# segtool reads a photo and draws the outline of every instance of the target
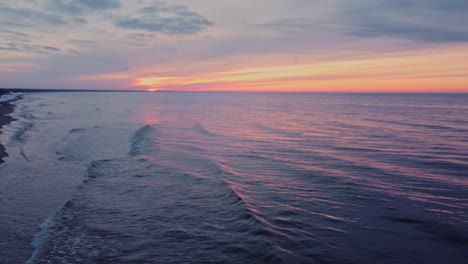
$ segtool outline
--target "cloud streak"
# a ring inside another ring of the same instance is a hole
[[[48,7],[54,10],[67,13],[76,14],[81,14],[87,11],[95,11],[104,10],[117,9],[122,6],[120,0],[48,0]]]
[[[360,4],[354,5],[352,9],[345,10],[344,16],[351,26],[347,33],[355,36],[364,37],[384,37],[405,39],[423,42],[447,43],[454,42],[464,42],[468,41],[468,28],[462,25],[468,25],[468,17],[465,12],[468,10],[468,1],[460,0],[441,1],[437,0],[404,0],[387,1],[379,0],[375,1],[365,0],[361,0]]]
[[[468,17],[466,13],[468,9],[468,1],[460,0],[441,1],[437,0],[395,0],[391,1],[377,0],[354,0],[352,6],[346,5],[346,1],[334,1],[337,7],[335,15],[317,19],[305,17],[282,18],[260,25],[265,28],[282,34],[313,34],[319,31],[327,30],[357,37],[381,37],[403,39],[422,42],[437,43],[468,42],[468,36],[468,22]]]
[[[13,43],[9,43],[5,46],[0,46],[0,50],[13,51],[27,52],[34,53],[42,53],[42,54],[55,52],[59,52],[61,51],[59,48],[51,46],[41,45],[25,44],[23,43],[19,44]]]
[[[52,26],[60,26],[68,24],[61,16],[37,10],[30,8],[17,8],[5,6],[0,6],[0,27],[4,28],[5,26],[12,27],[36,27],[41,25]]]
[[[180,5],[169,5],[162,2],[153,5],[144,7],[140,9],[136,16],[121,16],[113,20],[113,24],[117,27],[125,29],[142,30],[144,31],[155,32],[171,35],[185,35],[198,33],[213,25],[211,21],[197,13],[190,10],[186,6]]]

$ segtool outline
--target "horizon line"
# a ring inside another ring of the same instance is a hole
[[[175,92],[194,93],[276,93],[305,94],[305,93],[312,94],[468,94],[468,90],[466,91],[432,91],[428,92],[420,91],[410,91],[406,92],[402,91],[394,91],[396,92],[388,91],[238,91],[226,90],[224,91],[220,90],[216,91],[200,90],[196,91],[192,90],[158,90],[154,91],[142,90],[114,89],[56,89],[50,88],[46,89],[40,88],[0,88],[0,91],[17,92],[85,92],[130,92],[157,93]]]

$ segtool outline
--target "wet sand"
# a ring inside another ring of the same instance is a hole
[[[0,135],[2,132],[2,128],[6,125],[15,120],[13,117],[9,116],[9,114],[13,112],[15,106],[10,103],[15,100],[10,101],[8,102],[0,102]],[[5,148],[2,144],[2,142],[0,142],[0,165],[4,162],[3,158],[7,157],[8,155],[5,150]],[[0,91],[0,96],[2,95]]]

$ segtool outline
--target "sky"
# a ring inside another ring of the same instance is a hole
[[[468,0],[196,0],[155,1],[151,0],[1,0],[0,5],[0,88],[119,89],[162,91],[247,91],[310,92],[468,92]]]

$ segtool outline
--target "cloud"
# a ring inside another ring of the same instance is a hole
[[[140,9],[138,13],[133,17],[125,16],[114,19],[113,24],[117,27],[128,29],[145,30],[143,31],[157,32],[172,35],[177,35],[194,34],[202,31],[208,27],[214,24],[206,18],[197,13],[191,11],[186,7],[182,5],[170,5],[160,2],[158,2],[151,6],[147,6]]]
[[[121,3],[120,0],[49,0],[48,5],[51,9],[63,12],[72,13],[78,13],[80,14],[88,10],[102,10],[117,9],[121,7]]]
[[[97,42],[93,40],[89,40],[75,39],[71,39],[67,41],[70,43],[76,45],[80,47],[85,47],[85,48],[97,46],[96,45]]]
[[[29,35],[25,33],[17,31],[9,30],[0,30],[0,34],[1,36],[0,41],[2,40],[6,41],[15,42],[30,42],[31,40]]]
[[[87,6],[85,7],[92,8],[102,10],[109,9],[120,8],[121,6],[120,0],[76,0],[72,1],[75,2],[82,5],[83,6]]]
[[[449,29],[438,28],[429,26],[404,23],[393,23],[389,21],[374,21],[374,22],[363,25],[354,29],[350,33],[351,35],[369,37],[392,37],[427,42],[464,42],[468,41],[468,31],[460,31]]]
[[[82,25],[87,24],[87,21],[85,19],[81,18],[75,18],[71,20],[72,22],[78,25]]]
[[[102,73],[128,71],[130,62],[127,54],[122,54],[117,51],[112,51],[101,49],[94,49],[86,52],[70,53],[56,53],[40,59],[37,62],[41,65],[41,69],[50,76],[58,75],[64,77],[68,77],[82,75],[98,74]]]
[[[288,19],[281,19],[262,24],[259,26],[275,31],[282,33],[299,33],[312,32],[317,29],[322,28],[335,28],[338,26],[325,21],[320,21],[307,18],[290,18]]]
[[[376,1],[364,0],[358,5],[350,9],[345,10],[345,18],[351,25],[347,33],[355,36],[384,37],[398,38],[424,42],[464,42],[468,41],[468,28],[463,25],[468,25],[468,16],[465,15],[468,10],[468,1],[464,0],[452,0],[448,1],[432,0],[402,0],[386,1],[380,0]]]
[[[9,53],[12,52],[17,52],[41,54],[59,53],[62,49],[49,45],[33,35],[35,34],[31,30],[32,27],[34,32],[41,31],[41,29],[55,29],[56,27],[65,25],[68,23],[60,16],[39,10],[38,10],[27,7],[7,6],[0,5],[0,51]]]
[[[1,33],[4,34],[8,34],[14,36],[23,37],[27,37],[30,36],[22,32],[17,31],[5,30],[0,30]]]
[[[405,0],[397,0],[389,1],[379,0],[375,1],[375,0],[371,2],[376,2],[383,7],[401,9],[412,8],[410,9],[428,10],[430,9],[438,11],[442,11],[457,12],[461,13],[467,11],[468,11],[468,2],[465,0]]]
[[[39,45],[19,43],[9,43],[5,46],[0,46],[0,50],[11,51],[25,52],[38,53],[47,53],[58,52],[62,51],[59,48],[51,46]]]
[[[29,8],[17,8],[4,6],[0,6],[0,27],[4,26],[15,27],[28,27],[44,25],[51,26],[56,26],[65,25],[68,23],[60,16],[56,15]]]
[[[284,32],[293,32],[302,31],[305,29],[309,29],[310,27],[310,22],[308,19],[302,18],[304,19],[282,19],[273,21],[268,23],[262,24],[260,25],[268,29],[271,29],[275,31]]]
[[[47,51],[52,51],[56,52],[61,51],[60,49],[55,47],[49,46],[42,46],[43,49]]]
[[[329,33],[336,32],[347,35],[362,37],[381,37],[403,39],[421,42],[468,42],[468,18],[466,14],[468,10],[468,0],[451,0],[447,1],[435,0],[354,0],[352,5],[347,5],[345,0],[335,0],[334,2],[335,10],[326,16],[319,18],[293,17],[274,20],[267,23],[261,24],[262,27],[283,34],[311,34],[328,29]]]

